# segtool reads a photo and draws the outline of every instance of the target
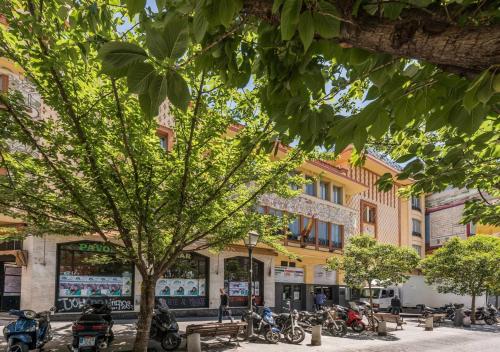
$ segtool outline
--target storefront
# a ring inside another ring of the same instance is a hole
[[[208,294],[209,290],[209,268],[210,262],[209,258],[200,254],[192,252],[186,252],[179,256],[174,266],[165,273],[164,277],[157,281],[155,294],[157,306],[167,306],[174,309],[183,308],[207,308],[209,304]]]
[[[275,274],[275,285],[276,291],[275,295],[276,299],[276,309],[279,311],[286,311],[289,307],[292,309],[302,310],[306,309],[306,286],[304,283],[304,269],[302,268],[285,266],[276,266],[274,270]]]
[[[308,287],[310,292],[316,294],[322,293],[326,295],[326,300],[325,305],[329,305],[336,304],[345,305],[346,301],[346,290],[345,286],[337,285],[337,275],[336,271],[331,271],[325,269],[324,265],[314,265],[314,283]]]
[[[224,259],[224,288],[229,296],[229,305],[232,307],[244,307],[248,306],[248,289],[249,258],[247,257],[238,256]],[[255,296],[257,305],[263,305],[264,299],[264,263],[256,259],[252,259],[253,275],[252,281],[253,283],[252,292]]]
[[[80,311],[84,304],[98,302],[109,302],[114,311],[134,311],[134,268],[132,264],[118,261],[112,247],[101,242],[85,241],[78,242],[59,243],[57,247],[56,282],[56,297],[55,302],[58,312],[71,312]]]

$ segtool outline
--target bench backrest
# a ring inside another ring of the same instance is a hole
[[[246,323],[216,323],[212,324],[194,324],[186,326],[186,333],[187,335],[195,333],[199,333],[201,337],[202,336],[208,337],[213,336],[220,336],[235,335],[246,326]]]

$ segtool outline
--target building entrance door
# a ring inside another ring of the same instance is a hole
[[[0,262],[0,311],[8,311],[11,309],[20,309],[21,284],[21,275],[22,269],[14,264],[8,263]]]
[[[285,311],[288,309],[288,302],[290,302],[290,309],[302,310],[306,308],[303,307],[303,303],[305,292],[305,284],[283,284],[281,294],[282,310]]]

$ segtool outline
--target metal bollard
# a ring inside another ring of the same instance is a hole
[[[431,317],[427,317],[425,321],[425,331],[433,331],[433,322],[434,320],[432,316]]]
[[[313,346],[321,346],[321,338],[322,326],[320,325],[316,325],[312,327],[312,331],[311,344]]]
[[[379,321],[377,331],[379,336],[387,336],[387,328],[386,321]]]
[[[198,333],[192,333],[187,336],[187,351],[190,352],[201,352],[201,347],[200,334]]]

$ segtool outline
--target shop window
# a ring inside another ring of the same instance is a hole
[[[171,308],[208,307],[208,292],[207,288],[208,276],[209,258],[196,253],[184,252],[179,257],[171,268],[167,270],[163,278],[157,280],[155,294],[158,306],[167,306]]]
[[[415,236],[421,237],[422,233],[421,232],[421,221],[416,219],[412,219],[412,235]]]
[[[306,182],[305,189],[305,193],[308,195],[316,197],[317,193],[316,188],[316,182],[314,178],[310,176],[306,176],[307,184]]]
[[[306,217],[303,217],[303,226],[302,230],[304,234],[305,240],[306,243],[315,244],[315,231],[314,220]]]
[[[300,221],[299,216],[296,216],[288,226],[289,230],[288,240],[293,240],[300,241],[300,237],[301,233],[300,228]]]
[[[329,183],[322,181],[320,183],[320,198],[324,200],[330,200],[330,190],[329,192],[330,187],[330,183]]]
[[[342,187],[334,186],[333,185],[332,192],[332,202],[336,204],[342,205],[343,203],[343,196]]]
[[[343,230],[342,225],[334,224],[332,222],[331,226],[332,242],[333,247],[336,248],[342,248],[343,246],[343,236],[342,234]]]
[[[237,307],[246,307],[248,304],[248,291],[249,259],[246,257],[233,257],[224,260],[224,287],[229,296],[230,306]],[[257,304],[262,306],[263,302],[263,288],[264,270],[263,263],[253,258],[252,265],[252,293],[255,295]]]
[[[328,222],[318,221],[318,241],[320,246],[324,246],[328,247],[330,243],[329,239]]]
[[[283,286],[282,299],[285,300],[290,300],[292,296],[292,289],[291,285],[285,285]]]
[[[297,285],[294,285],[293,292],[293,300],[301,300],[301,286]]]
[[[125,311],[134,309],[133,302],[133,277],[134,269],[133,264],[117,260],[114,249],[108,245],[103,243],[86,241],[60,244],[58,248],[57,257],[58,262],[57,273],[57,283],[56,304],[59,312],[79,311],[87,303],[106,301],[111,304],[113,310]]]

